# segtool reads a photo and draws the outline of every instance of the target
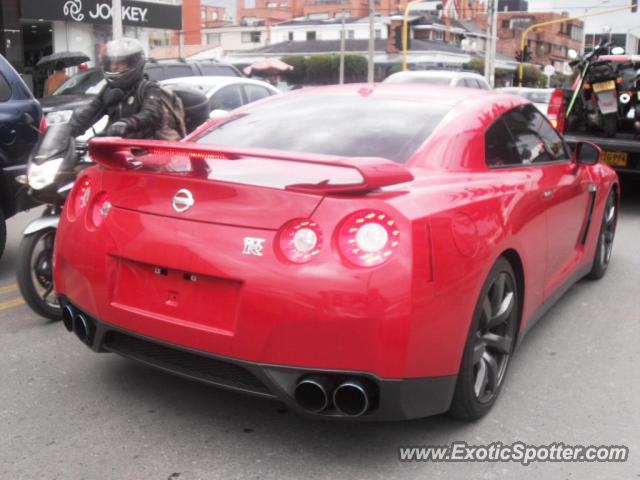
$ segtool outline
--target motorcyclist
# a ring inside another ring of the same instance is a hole
[[[164,121],[164,112],[160,88],[157,83],[144,80],[145,53],[139,40],[125,37],[107,42],[102,61],[102,66],[106,84],[87,106],[79,108],[75,111],[70,122],[73,136],[81,135],[104,115],[108,115],[109,120],[105,131],[107,135],[129,138],[154,138],[156,132],[162,128]]]

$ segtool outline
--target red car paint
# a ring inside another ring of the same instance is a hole
[[[584,246],[579,240],[588,218],[590,185],[598,186],[592,218],[602,219],[606,197],[617,177],[613,171],[603,164],[587,166],[571,162],[489,170],[484,159],[484,133],[498,116],[527,101],[516,97],[463,89],[386,84],[302,90],[292,95],[384,96],[429,104],[454,99],[457,104],[404,165],[373,158],[359,163],[356,159],[198,145],[191,143],[220,119],[212,121],[185,141],[169,145],[157,142],[96,139],[91,149],[99,166],[84,171],[67,203],[55,244],[55,290],[93,317],[128,332],[189,349],[257,363],[313,369],[368,372],[381,380],[456,376],[473,312],[482,285],[495,260],[508,251],[521,263],[524,276],[524,298],[520,332],[564,284],[593,261],[599,228],[591,228]],[[293,172],[317,166],[357,168],[365,185],[348,187],[299,185],[281,189],[206,179],[199,175],[135,170],[136,162],[149,162],[162,171],[178,155],[198,171],[198,158],[208,153],[213,166],[245,157],[282,159]],[[355,264],[341,251],[341,230],[355,212],[382,214],[392,220],[400,240],[384,262],[370,267]],[[298,263],[287,258],[280,249],[282,231],[294,220],[313,220],[322,232],[322,244],[312,258]],[[172,209],[172,198],[181,188],[191,191],[196,205],[181,214]],[[262,256],[243,254],[247,238],[262,240]],[[156,148],[156,154],[136,156],[136,149],[151,152]],[[97,198],[104,217],[92,210]],[[157,153],[172,148],[173,156]],[[111,208],[104,208],[106,194]]]

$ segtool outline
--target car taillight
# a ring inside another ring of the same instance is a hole
[[[355,213],[347,217],[340,228],[338,240],[340,251],[347,260],[356,265],[366,267],[370,267],[382,264],[390,258],[399,245],[400,233],[394,220],[386,213],[376,210],[363,210]]]
[[[47,128],[47,124],[45,115],[43,114],[41,117],[39,128],[40,133],[44,133],[45,132]]]
[[[280,251],[285,258],[294,263],[301,264],[309,261],[321,251],[323,238],[322,231],[319,225],[314,221],[310,219],[298,219],[290,222],[284,226],[280,232],[278,243]]]
[[[564,133],[565,123],[565,115],[564,94],[562,90],[557,89],[552,92],[547,112],[547,116],[555,129],[561,133]]]
[[[90,226],[96,228],[100,227],[109,214],[111,209],[112,205],[107,194],[103,192],[97,195],[92,205],[91,211],[88,220],[90,222]]]
[[[68,200],[66,209],[68,218],[72,221],[76,220],[89,203],[92,191],[91,179],[84,177],[79,179],[74,187],[71,196]]]

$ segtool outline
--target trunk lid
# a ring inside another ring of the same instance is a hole
[[[198,145],[184,142],[168,142],[141,140],[125,140],[104,138],[92,140],[89,150],[92,159],[106,168],[102,178],[102,189],[108,192],[111,202],[115,207],[157,215],[195,221],[276,230],[290,219],[310,217],[326,193],[361,193],[388,185],[409,181],[414,178],[409,171],[401,165],[385,159],[369,158],[347,158],[273,151]]]

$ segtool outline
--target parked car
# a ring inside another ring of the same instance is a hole
[[[145,140],[95,139],[89,153],[100,166],[86,169],[69,196],[55,244],[54,278],[66,328],[92,349],[116,353],[164,370],[233,390],[284,401],[293,410],[322,418],[402,419],[446,412],[470,421],[487,413],[499,395],[515,346],[562,293],[581,277],[602,278],[610,262],[618,212],[619,186],[615,171],[598,162],[599,148],[583,142],[572,152],[546,118],[526,99],[480,90],[385,84],[309,88],[252,103],[205,124],[188,139],[171,144]]]
[[[394,73],[385,79],[382,83],[416,83],[442,85],[490,90],[491,87],[483,76],[473,72],[461,71],[433,70],[422,70],[420,71],[403,71]]]
[[[89,102],[93,95],[97,94],[104,85],[103,74],[101,68],[90,68],[74,75],[57,89],[51,96],[45,97],[40,100],[45,115],[51,111],[72,110]],[[159,81],[177,77],[212,75],[232,77],[244,77],[242,73],[232,65],[213,61],[162,61],[148,60],[145,66],[145,73],[149,79]]]
[[[503,93],[517,95],[522,97],[532,102],[546,117],[547,115],[550,101],[554,88],[540,88],[518,87],[502,87],[495,90]]]
[[[40,131],[44,130],[43,116],[39,105],[20,76],[6,59],[0,54],[0,257],[4,251],[6,240],[6,220],[18,212],[30,206],[26,193],[27,187],[17,182],[15,178],[26,173],[28,155],[38,140]]]
[[[196,88],[204,93],[210,101],[210,107],[213,117],[221,112],[229,111],[244,105],[273,95],[277,95],[281,93],[278,89],[267,82],[245,78],[237,78],[225,76],[200,76],[198,77],[186,77],[174,78],[162,81],[161,84],[167,86],[182,85]]]

